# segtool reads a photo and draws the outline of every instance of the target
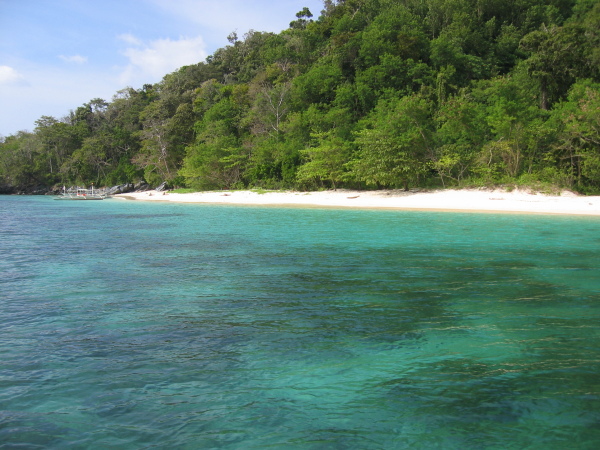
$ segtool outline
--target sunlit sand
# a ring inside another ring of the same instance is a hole
[[[445,190],[410,192],[398,190],[360,191],[344,190],[307,192],[285,191],[268,191],[264,192],[246,191],[213,191],[182,194],[178,193],[149,191],[115,195],[116,198],[133,200],[242,205],[270,205],[359,208],[379,208],[417,210],[463,211],[530,213],[551,214],[600,215],[600,196],[581,196],[565,190],[559,195],[549,195],[521,190],[507,191],[503,190],[465,189],[463,190]]]

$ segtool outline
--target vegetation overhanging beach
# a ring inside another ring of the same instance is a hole
[[[600,196],[581,196],[565,190],[558,195],[551,195],[522,190],[491,190],[479,189],[420,191],[384,190],[370,191],[355,191],[342,189],[310,192],[286,191],[212,191],[185,193],[149,191],[116,195],[117,198],[133,200],[242,205],[262,205],[295,206],[404,209],[411,210],[468,211],[583,215],[600,216]]]

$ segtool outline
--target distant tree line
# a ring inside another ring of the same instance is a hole
[[[318,19],[305,7],[281,34],[248,31],[241,39],[233,32],[228,38],[229,44],[198,64],[187,66],[167,75],[157,84],[119,90],[110,102],[95,98],[62,118],[40,117],[33,132],[19,132],[0,140],[0,184],[6,188],[76,184],[112,185],[143,181],[155,186],[166,180],[172,185],[202,190],[257,187],[310,189],[348,187],[359,189],[541,183],[589,193],[600,193],[600,2],[592,0],[327,0]]]

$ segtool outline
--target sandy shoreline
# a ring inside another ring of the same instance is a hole
[[[421,192],[406,192],[398,190],[360,191],[343,190],[310,192],[276,191],[260,193],[251,191],[216,191],[182,194],[167,192],[148,191],[117,195],[113,197],[129,200],[162,201],[190,203],[227,204],[235,205],[328,207],[359,208],[367,209],[374,208],[421,210],[522,213],[588,215],[600,216],[600,196],[585,197],[566,191],[559,196],[552,196],[539,193],[531,193],[519,190],[508,192],[504,190],[486,190],[466,189],[464,190],[444,190]]]

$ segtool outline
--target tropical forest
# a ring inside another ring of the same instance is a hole
[[[0,138],[0,191],[4,193],[29,192],[77,184],[107,186],[129,183],[201,190],[240,189],[416,189],[507,185],[559,187],[585,194],[600,194],[600,1],[587,0],[324,0],[322,11],[290,11],[290,27],[277,34],[252,30],[227,36],[229,43],[204,60],[164,75],[160,82],[139,88],[125,87],[108,100],[96,98],[65,112],[65,117],[41,116],[29,130]]]

